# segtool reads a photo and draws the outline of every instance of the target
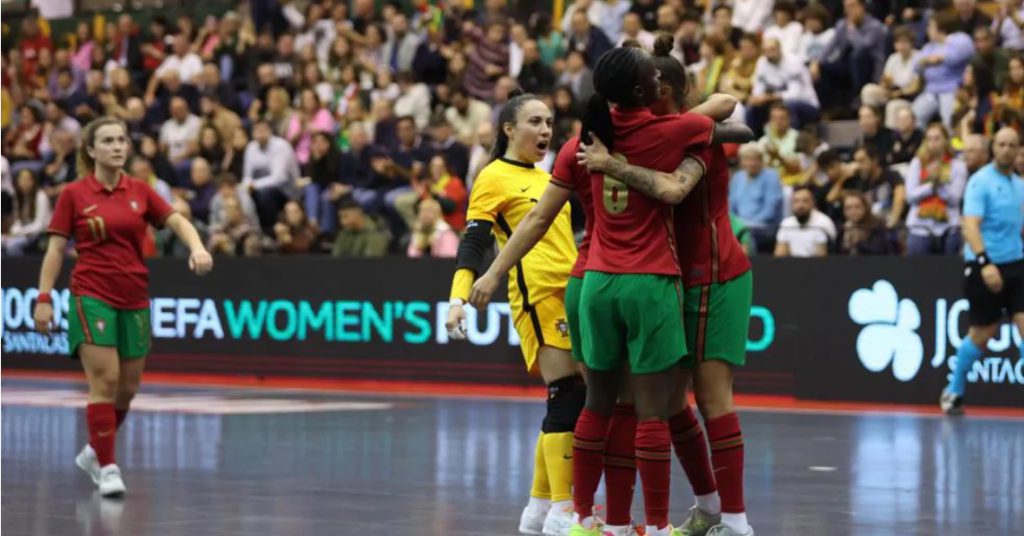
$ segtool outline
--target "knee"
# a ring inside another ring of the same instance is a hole
[[[556,380],[548,385],[547,411],[542,428],[543,433],[559,433],[572,432],[575,428],[576,422],[587,400],[587,388],[581,376],[575,375]]]
[[[139,385],[135,383],[129,384],[122,384],[118,386],[116,397],[116,405],[121,407],[130,403],[134,398],[138,392]]]
[[[713,419],[734,412],[732,391],[731,386],[727,388],[716,388],[702,389],[698,390],[696,398],[699,411],[705,420]]]
[[[105,399],[112,400],[118,396],[118,378],[116,370],[103,370],[95,372],[89,380],[89,387],[92,395]]]

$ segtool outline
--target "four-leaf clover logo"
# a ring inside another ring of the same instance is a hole
[[[864,326],[857,338],[856,346],[858,356],[865,368],[873,372],[880,372],[892,364],[893,373],[896,379],[903,382],[911,381],[920,369],[924,356],[923,344],[917,332],[921,322],[920,313],[914,302],[908,299],[900,300],[893,285],[885,280],[877,280],[871,289],[859,289],[852,294],[848,305],[849,317],[858,324]]]

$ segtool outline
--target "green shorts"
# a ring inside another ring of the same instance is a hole
[[[581,328],[587,335],[582,342],[584,363],[593,370],[608,371],[618,369],[627,358],[633,374],[644,374],[664,371],[676,365],[687,352],[682,313],[682,286],[679,279],[671,276],[643,274],[613,274],[598,272],[587,272],[583,281],[580,304]]]
[[[564,303],[572,348],[572,355],[577,362],[583,362],[583,346],[580,328],[580,304],[583,281],[583,278],[571,276],[566,287]]]
[[[149,308],[130,310],[118,309],[98,299],[92,297],[72,295],[68,334],[70,354],[71,358],[78,358],[78,348],[82,343],[116,348],[120,359],[127,360],[143,358],[149,354],[151,345],[151,325]]]
[[[742,275],[726,282],[689,287],[685,291],[684,310],[687,344],[691,351],[683,362],[689,369],[698,363],[710,360],[723,361],[735,366],[743,366],[745,362],[752,294],[752,271],[747,271]]]

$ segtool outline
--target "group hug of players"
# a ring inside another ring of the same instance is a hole
[[[453,339],[465,338],[465,303],[484,307],[507,271],[510,303],[528,370],[540,375],[548,387],[547,412],[537,441],[531,498],[522,515],[519,530],[524,534],[587,536],[752,535],[743,500],[744,442],[732,401],[732,368],[744,364],[752,289],[750,263],[731,230],[728,208],[729,168],[721,143],[750,141],[754,134],[744,125],[719,123],[732,114],[736,100],[718,95],[689,110],[686,106],[689,90],[685,68],[669,54],[673,42],[667,36],[657,42],[653,55],[632,45],[614,49],[600,57],[593,74],[596,93],[586,109],[581,138],[571,138],[559,151],[551,176],[534,165],[545,157],[551,137],[552,113],[541,100],[529,94],[514,96],[501,111],[492,161],[475,180],[468,211],[468,230],[459,250],[447,326]],[[694,490],[697,502],[680,528],[669,524],[669,492],[673,447]],[[577,253],[567,203],[575,191],[586,216],[585,235]],[[630,512],[638,472],[643,493],[645,521],[634,525]],[[603,475],[608,503],[602,519],[594,514],[594,496]],[[502,251],[485,272],[481,264],[494,235]],[[686,399],[691,383],[704,423],[703,429]]]

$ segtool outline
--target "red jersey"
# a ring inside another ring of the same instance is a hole
[[[678,262],[672,207],[637,191],[631,190],[622,182],[610,176],[595,173],[591,177],[595,219],[594,234],[586,270],[610,273],[635,273],[680,276],[681,272]],[[633,165],[668,173],[676,170],[686,154],[700,151],[709,146],[713,137],[714,123],[710,118],[690,113],[657,117],[648,108],[616,109],[611,112],[616,135],[613,154]]]
[[[552,182],[558,185],[575,190],[578,195],[585,217],[585,230],[584,237],[579,245],[577,259],[570,273],[572,277],[583,277],[585,271],[594,222],[594,209],[591,191],[591,180],[589,172],[578,164],[575,156],[579,146],[579,136],[574,136],[563,145],[556,158],[552,172]]]
[[[116,308],[123,309],[140,309],[148,307],[148,271],[143,261],[143,247],[149,224],[160,225],[173,213],[172,208],[144,181],[123,174],[113,190],[108,190],[92,175],[70,183],[59,196],[48,231],[74,240],[78,258],[71,277],[71,293],[99,299]]]
[[[40,33],[33,37],[23,37],[18,47],[22,57],[23,71],[23,76],[27,79],[31,79],[37,75],[37,69],[39,54],[42,49],[49,49],[52,53],[53,47],[50,38]]]
[[[679,240],[678,254],[685,287],[728,281],[735,278],[750,270],[751,264],[741,245],[734,235],[730,223],[728,198],[730,177],[727,158],[723,146],[711,146],[697,155],[705,164],[707,170],[705,176],[675,211],[675,231]]]

